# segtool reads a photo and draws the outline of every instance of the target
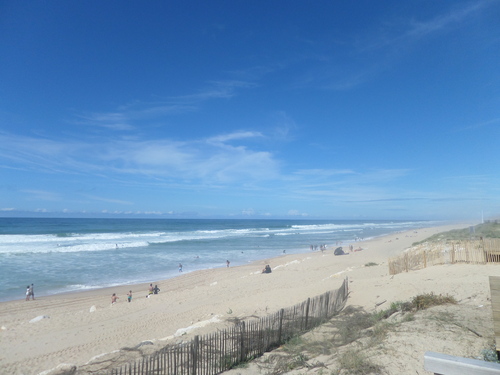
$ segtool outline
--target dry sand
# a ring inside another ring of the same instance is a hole
[[[203,334],[227,325],[232,318],[242,319],[253,316],[262,316],[339,287],[345,277],[349,276],[351,293],[347,304],[364,307],[368,311],[373,311],[378,303],[406,300],[420,293],[430,292],[450,294],[482,319],[491,315],[488,275],[500,276],[500,265],[475,266],[471,265],[459,265],[432,267],[423,270],[392,276],[388,275],[387,259],[404,251],[413,243],[436,233],[455,228],[462,228],[467,225],[453,225],[400,233],[363,242],[352,243],[355,248],[361,246],[364,250],[345,256],[333,256],[334,244],[330,244],[328,250],[294,255],[285,255],[243,266],[208,270],[183,274],[173,279],[152,282],[160,287],[161,293],[146,299],[148,284],[127,286],[39,298],[34,301],[20,300],[0,303],[0,374],[36,374],[53,368],[62,363],[74,364],[81,368],[94,357],[126,347],[133,347],[147,339],[154,342],[150,350],[169,342],[189,339],[193,334]],[[434,338],[427,345],[422,337],[411,348],[416,358],[422,358],[427,349],[455,355],[465,355],[459,344],[450,342],[445,338],[439,341]],[[270,264],[274,273],[263,275],[261,271],[265,264]],[[127,302],[126,294],[131,288],[134,295],[131,303]],[[111,293],[119,295],[118,303],[111,305]],[[367,262],[375,262],[379,266],[365,267]],[[491,322],[484,322],[484,327],[491,331]],[[419,373],[425,373],[421,363]],[[39,321],[29,322],[43,316]]]

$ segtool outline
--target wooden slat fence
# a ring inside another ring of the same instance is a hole
[[[239,322],[232,327],[202,336],[196,336],[188,343],[168,345],[154,354],[115,369],[107,370],[101,373],[108,375],[210,375],[219,374],[230,369],[240,363],[253,359],[277,347],[293,337],[320,325],[325,321],[340,312],[344,307],[348,297],[348,279],[346,278],[338,290],[331,291],[298,304],[261,318]]]
[[[414,247],[406,251],[399,256],[389,259],[389,274],[394,275],[403,272],[425,268],[434,265],[459,263],[482,264],[490,262],[500,262],[500,239],[493,239],[467,240],[430,243],[425,243]]]

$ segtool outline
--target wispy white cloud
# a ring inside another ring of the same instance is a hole
[[[131,168],[138,168],[143,167],[147,169],[157,167],[171,168],[181,170],[189,166],[194,162],[193,155],[196,150],[189,148],[189,142],[177,142],[166,139],[161,140],[129,142],[130,141],[119,141],[108,144],[101,154],[102,159],[113,163],[120,162],[120,165],[115,164],[115,168],[122,166],[124,170]]]
[[[294,139],[293,135],[295,130],[299,128],[299,127],[294,120],[286,111],[280,110],[281,111],[276,111],[272,114],[271,118],[274,125],[272,129],[272,134],[274,139],[281,141],[289,141]]]
[[[21,192],[25,194],[27,199],[29,200],[50,201],[60,201],[61,199],[60,195],[58,193],[47,191],[41,190],[25,189],[21,191]]]
[[[113,131],[128,132],[137,130],[138,126],[136,124],[144,120],[175,114],[186,113],[195,111],[196,107],[192,105],[184,105],[166,102],[151,102],[147,103],[141,102],[137,102],[126,106],[122,106],[118,109],[112,112],[106,112],[84,113],[76,114],[76,119],[70,122],[80,125],[99,128],[105,128]]]
[[[261,133],[243,132],[236,132],[202,139],[188,140],[181,142],[167,139],[127,141],[123,140],[101,140],[97,142],[87,142],[73,139],[49,140],[0,133],[0,143],[5,145],[0,153],[0,159],[7,159],[12,164],[28,169],[53,173],[71,173],[100,175],[133,176],[165,179],[188,180],[192,183],[235,183],[247,180],[251,181],[273,179],[279,176],[278,167],[279,163],[271,152],[256,150],[244,145],[233,146],[231,142],[237,141],[241,142],[248,138],[262,137]]]
[[[245,89],[257,87],[256,83],[236,80],[228,80],[222,81],[211,81],[207,88],[197,91],[199,92],[183,96],[173,97],[170,99],[176,102],[178,101],[191,103],[193,104],[214,99],[226,99],[234,97],[237,89]]]
[[[500,118],[496,118],[478,123],[468,126],[458,130],[474,130],[486,127],[488,127],[500,125]]]
[[[169,115],[194,112],[198,110],[200,105],[208,101],[218,99],[229,99],[237,95],[237,90],[253,88],[257,86],[255,83],[241,80],[210,81],[205,88],[201,89],[194,93],[161,99],[153,100],[149,102],[143,101],[137,101],[121,106],[114,111],[106,112],[100,112],[80,113],[76,114],[76,120],[71,122],[81,125],[104,128],[115,131],[131,131],[137,129],[137,123],[146,119],[160,118]]]
[[[132,205],[133,203],[128,201],[113,199],[100,197],[92,195],[85,195],[88,199],[110,203],[116,203],[122,205]]]
[[[293,173],[297,175],[311,177],[311,176],[316,177],[321,177],[321,178],[334,176],[341,175],[351,175],[356,173],[352,170],[348,169],[338,169],[340,170],[334,169],[300,169]]]
[[[413,172],[408,169],[374,169],[365,171],[346,169],[342,170],[328,169],[312,169],[310,170],[300,170],[294,173],[292,178],[287,181],[286,195],[288,199],[305,202],[325,202],[326,205],[334,203],[365,201],[405,196],[408,192],[403,189],[395,188]]]
[[[321,43],[316,43],[315,48],[320,50],[320,53],[311,53],[307,58],[310,66],[308,70],[295,80],[295,85],[299,87],[314,86],[324,90],[345,91],[354,89],[378,76],[382,72],[390,68],[402,53],[420,41],[461,26],[494,3],[494,1],[485,0],[453,6],[446,12],[436,15],[429,19],[410,19],[401,17],[396,20],[379,20],[378,29],[363,29],[364,34],[346,36],[346,41],[340,44],[334,43],[334,49],[329,39]]]
[[[263,137],[263,134],[259,132],[242,131],[240,132],[236,132],[225,134],[220,135],[208,138],[206,143],[221,144],[230,141],[234,140],[238,140],[259,137]]]
[[[439,32],[445,31],[453,27],[457,27],[466,20],[493,3],[493,1],[483,1],[473,2],[466,5],[467,6],[454,7],[448,12],[427,20],[407,20],[406,23],[395,25],[389,28],[390,32],[384,35],[376,35],[373,41],[364,45],[361,50],[366,50],[398,45],[406,45]]]
[[[409,169],[373,169],[366,171],[357,171],[350,169],[310,169],[308,170],[299,170],[293,173],[295,186],[298,187],[301,194],[308,192],[308,195],[317,195],[332,196],[342,194],[341,192],[345,192],[350,195],[354,193],[359,186],[362,186],[365,191],[367,186],[373,187],[386,185],[398,179],[408,176],[412,171]],[[372,195],[373,192],[366,192]]]
[[[109,113],[97,113],[83,114],[77,115],[78,120],[74,121],[76,123],[85,125],[96,126],[118,131],[130,131],[135,128],[130,124],[130,120],[126,113],[120,112],[111,112]]]
[[[461,22],[477,12],[483,9],[493,2],[488,0],[489,1],[483,1],[473,2],[462,8],[457,8],[453,9],[448,13],[438,16],[428,21],[421,22],[415,21],[410,24],[410,28],[403,37],[406,38],[420,38],[430,34],[447,28]]]

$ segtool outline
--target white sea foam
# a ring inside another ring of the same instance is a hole
[[[342,232],[358,232],[364,229],[385,228],[391,229],[406,228],[417,223],[413,222],[397,222],[395,223],[365,223],[343,224],[308,224],[292,225],[287,228],[271,229],[266,227],[258,228],[227,229],[202,230],[182,232],[167,232],[163,231],[143,232],[92,233],[88,234],[74,233],[69,233],[62,235],[49,234],[33,235],[0,235],[0,253],[33,253],[99,251],[112,250],[116,248],[129,248],[142,247],[154,244],[170,243],[183,241],[210,240],[239,237],[255,236],[260,237],[304,235],[337,235]]]
[[[73,234],[66,236],[58,236],[50,234],[44,235],[0,235],[0,253],[38,253],[61,252],[100,251],[111,250],[118,248],[126,248],[143,247],[152,244],[158,244],[183,241],[202,240],[211,240],[240,235],[244,233],[251,233],[251,231],[244,230],[238,231],[231,230],[225,231],[203,231],[179,233],[151,232],[153,233],[104,233],[82,234]]]

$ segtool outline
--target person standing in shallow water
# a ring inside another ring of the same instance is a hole
[[[228,268],[230,265],[230,261],[228,260],[226,260],[226,264]]]

